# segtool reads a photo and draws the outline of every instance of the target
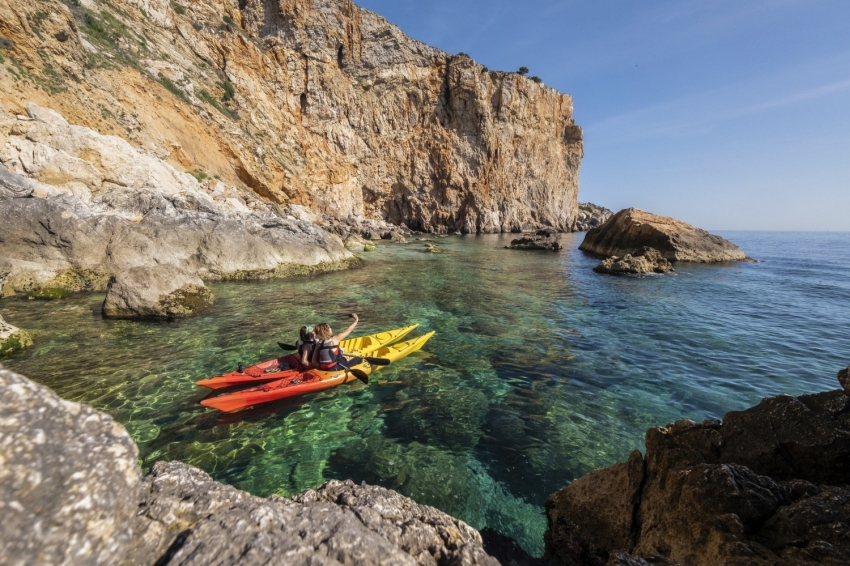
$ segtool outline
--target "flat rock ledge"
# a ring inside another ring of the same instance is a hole
[[[634,208],[628,208],[620,211],[609,218],[604,224],[588,231],[579,249],[597,256],[608,257],[613,256],[622,257],[628,254],[637,255],[645,247],[650,247],[659,251],[665,259],[672,261],[707,263],[731,261],[745,261],[749,260],[745,253],[734,244],[721,237],[672,218],[653,214]]]
[[[659,251],[653,248],[644,247],[637,255],[627,254],[623,257],[611,257],[604,260],[598,265],[594,267],[594,271],[605,274],[618,275],[641,275],[653,273],[658,274],[673,272],[674,270],[671,262],[664,258]]]
[[[797,397],[785,395],[766,399],[751,409],[726,414],[722,422],[713,420],[696,423],[687,419],[647,430],[645,457],[635,450],[626,462],[589,473],[550,497],[547,503],[549,526],[546,536],[547,559],[554,565],[645,566],[649,564],[704,566],[722,564],[757,565],[850,564],[850,380],[850,367],[838,373],[844,389]]]
[[[177,462],[160,462],[143,478],[138,465],[138,450],[126,430],[107,415],[80,404],[62,400],[49,389],[0,367],[0,506],[0,555],[4,564],[122,565],[245,565],[276,564],[299,565],[500,565],[483,549],[481,536],[475,529],[439,511],[384,488],[334,480],[291,499],[275,496],[260,498],[214,481],[202,470]]]
[[[33,344],[32,337],[26,332],[8,323],[0,315],[0,358],[10,355],[20,350]]]
[[[114,276],[109,281],[102,309],[105,318],[164,318],[171,319],[184,317],[199,313],[210,308],[214,303],[214,297],[199,277],[175,266],[165,264],[155,267],[137,267]]]
[[[535,232],[534,234],[525,234],[520,238],[512,240],[511,244],[505,249],[530,250],[542,250],[557,251],[562,249],[558,232],[553,228],[545,228]]]

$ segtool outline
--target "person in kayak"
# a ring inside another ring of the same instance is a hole
[[[291,369],[301,371],[305,371],[312,368],[312,364],[311,359],[316,342],[312,327],[308,326],[301,326],[299,333],[299,339],[296,343],[296,353],[285,356],[279,359],[279,366],[273,371],[283,371]]]
[[[353,312],[350,316],[355,320],[344,332],[334,335],[330,326],[326,323],[319,324],[313,329],[317,342],[312,354],[312,366],[325,371],[335,371],[345,369],[362,362],[362,358],[354,357],[346,360],[343,350],[339,345],[341,341],[346,339],[352,332],[360,320]]]

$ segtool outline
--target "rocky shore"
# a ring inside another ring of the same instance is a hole
[[[213,481],[205,472],[178,462],[160,462],[143,478],[138,465],[138,449],[122,425],[89,407],[60,399],[50,390],[0,367],[0,511],[0,554],[5,564],[132,565],[175,564],[264,564],[453,565],[498,566],[499,562],[484,550],[481,536],[475,529],[437,510],[381,487],[334,481],[290,499],[274,496],[264,499]]]
[[[683,421],[647,430],[645,455],[633,451],[627,462],[587,474],[553,496],[547,502],[549,529],[546,540],[548,558],[553,565],[682,565],[695,566],[723,564],[760,565],[850,564],[850,367],[838,375],[843,389],[796,397],[786,395],[770,398],[747,410],[728,413],[722,421]]]
[[[667,260],[672,261],[708,263],[730,261],[745,261],[749,259],[744,252],[734,244],[718,236],[675,219],[653,214],[634,208],[620,210],[601,225],[588,231],[579,249],[597,256],[608,257],[612,256],[621,257],[628,255],[637,256],[647,247],[655,249]]]
[[[281,207],[264,201],[251,192],[211,179],[200,180],[160,160],[138,151],[118,136],[104,136],[88,128],[72,125],[56,112],[30,103],[27,116],[12,116],[0,111],[0,132],[7,142],[0,158],[0,215],[5,219],[0,241],[0,290],[3,296],[40,289],[105,290],[111,277],[122,277],[133,269],[172,266],[202,280],[260,278],[326,271],[348,267],[357,262],[340,240],[313,222],[296,217],[301,207]]]

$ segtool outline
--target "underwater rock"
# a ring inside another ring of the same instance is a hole
[[[673,261],[702,262],[744,261],[749,259],[737,246],[721,237],[672,218],[653,214],[634,208],[629,208],[616,213],[603,224],[588,231],[579,249],[598,256],[615,256],[622,257],[628,254],[636,255],[645,247],[650,247],[658,250],[665,259]]]
[[[8,323],[0,315],[0,358],[18,351],[33,344],[31,336],[26,332]]]
[[[645,247],[635,255],[627,254],[623,257],[611,257],[604,260],[594,268],[595,272],[614,275],[627,274],[668,273],[674,271],[672,264],[653,248]]]
[[[102,308],[103,316],[110,318],[175,318],[188,316],[202,312],[214,304],[213,294],[207,289],[201,279],[175,266],[164,264],[154,268],[137,267],[112,277],[107,286],[106,296]]]
[[[117,564],[124,557],[131,540],[131,527],[137,506],[140,477],[137,448],[126,430],[107,415],[84,405],[61,399],[49,389],[11,372],[0,369],[0,529],[0,562],[7,564]]]
[[[562,249],[557,230],[553,228],[544,228],[532,234],[526,234],[518,239],[514,239],[506,249],[530,250],[546,250],[557,251]]]
[[[681,563],[690,565],[737,564],[792,564],[849,563],[850,555],[850,398],[841,390],[797,397],[784,395],[766,399],[751,409],[728,413],[723,420],[698,423],[687,420],[647,430],[645,458],[635,451],[628,462],[590,473],[549,498],[547,505],[549,528],[546,536],[547,554],[554,564],[628,564],[631,557],[654,563]]]
[[[288,500],[274,495],[264,499],[215,481],[203,471],[179,462],[158,462],[144,479],[139,472],[137,448],[123,427],[106,415],[80,404],[62,400],[50,390],[19,375],[0,369],[0,513],[0,545],[4,563],[161,565],[222,564],[256,565],[275,563],[298,565],[322,564],[431,566],[435,564],[498,566],[499,562],[484,550],[480,534],[465,523],[388,489],[345,481],[333,481]]]

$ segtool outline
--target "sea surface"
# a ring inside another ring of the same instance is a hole
[[[708,266],[679,264],[675,275],[619,278],[593,273],[595,261],[577,250],[583,234],[565,235],[563,253],[506,251],[509,235],[432,238],[446,253],[426,254],[422,240],[403,245],[387,244],[365,255],[364,269],[287,280],[210,284],[217,304],[209,314],[176,322],[105,321],[99,313],[103,294],[79,294],[52,303],[13,298],[0,303],[5,320],[32,332],[36,345],[3,364],[54,389],[59,395],[103,409],[125,425],[139,445],[144,471],[160,460],[181,460],[202,468],[216,479],[264,497],[273,493],[290,496],[335,478],[386,486],[482,528],[487,526],[516,539],[529,553],[542,554],[546,497],[592,469],[623,461],[633,449],[642,449],[645,429],[684,418],[699,421],[751,406],[767,395],[812,393],[837,388],[836,372],[850,363],[850,233],[722,232],[760,262]],[[418,323],[414,336],[434,329],[437,333],[422,351],[379,371],[369,386],[359,383],[226,416],[198,405],[208,392],[193,381],[281,355],[275,341],[294,342],[299,326],[328,321],[337,332],[349,324],[351,310],[361,317],[357,335]]]

